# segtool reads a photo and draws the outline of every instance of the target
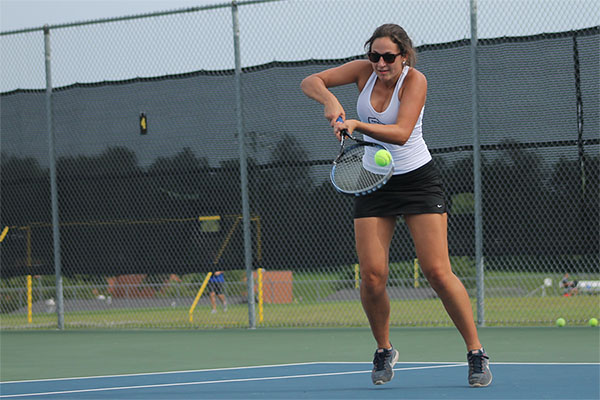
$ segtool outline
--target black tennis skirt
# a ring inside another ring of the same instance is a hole
[[[354,218],[394,216],[409,214],[416,214],[437,213],[442,214],[447,212],[447,206],[441,178],[435,162],[432,160],[423,166],[404,174],[393,175],[386,185],[374,192],[363,196],[356,197],[354,205]]]

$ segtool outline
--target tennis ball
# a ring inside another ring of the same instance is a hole
[[[382,167],[386,166],[390,163],[392,159],[391,155],[388,150],[382,149],[378,151],[377,151],[374,158],[377,165],[382,166]]]
[[[558,327],[562,327],[566,325],[566,322],[564,318],[559,318],[556,320],[556,324]]]
[[[598,326],[598,319],[594,318],[591,318],[589,321],[589,325],[592,327],[594,327]]]

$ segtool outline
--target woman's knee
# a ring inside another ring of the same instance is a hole
[[[439,263],[433,264],[424,269],[424,274],[428,281],[434,289],[442,288],[449,284],[452,280],[456,278],[451,269],[446,263],[441,262]]]
[[[386,285],[388,276],[387,267],[382,268],[361,268],[361,282],[364,288],[370,291],[385,290]]]

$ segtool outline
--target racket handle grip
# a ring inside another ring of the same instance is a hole
[[[343,129],[341,132],[342,139],[346,136],[353,139],[355,138],[350,135],[349,136],[347,129]],[[337,122],[343,123],[344,121],[342,117],[340,116],[336,119],[336,123]],[[342,142],[343,144],[343,139]]]

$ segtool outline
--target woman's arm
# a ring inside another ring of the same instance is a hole
[[[360,87],[366,82],[365,75],[367,79],[372,70],[369,62],[365,60],[355,60],[340,66],[313,74],[304,79],[301,84],[301,88],[306,95],[311,98],[324,105],[324,115],[333,127],[337,118],[341,116],[344,120],[346,115],[342,106],[338,100],[328,88],[352,83],[356,83]]]

